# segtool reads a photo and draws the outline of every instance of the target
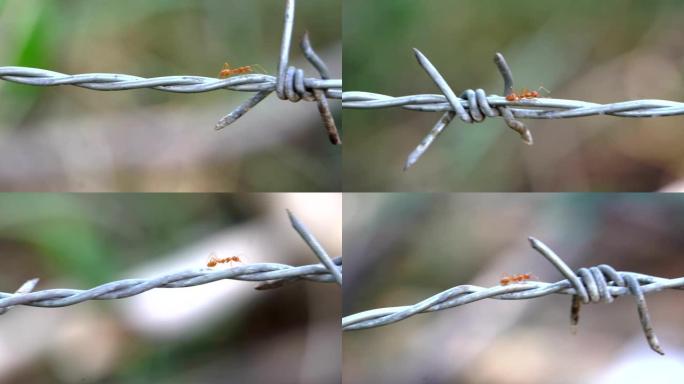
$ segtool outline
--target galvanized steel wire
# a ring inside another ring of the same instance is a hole
[[[366,329],[387,325],[410,318],[416,314],[443,310],[464,305],[485,299],[516,300],[531,299],[554,294],[572,295],[571,316],[571,325],[576,326],[579,319],[579,311],[581,304],[604,302],[611,303],[614,297],[629,295],[634,295],[642,328],[650,347],[659,354],[664,354],[654,332],[643,294],[659,292],[665,289],[684,289],[684,277],[668,279],[633,272],[617,271],[605,264],[589,268],[581,268],[574,272],[547,246],[537,239],[529,237],[531,245],[559,270],[566,279],[553,283],[530,281],[490,287],[483,287],[472,285],[461,285],[451,288],[412,305],[373,309],[346,316],[342,320],[343,331]]]
[[[325,283],[336,282],[341,285],[342,267],[342,257],[331,259],[323,249],[310,231],[288,211],[291,223],[309,246],[311,240],[317,244],[317,248],[310,247],[322,263],[298,266],[275,263],[256,263],[224,269],[200,268],[180,271],[149,279],[126,279],[110,282],[87,290],[69,289],[53,289],[31,292],[38,282],[38,279],[32,279],[23,284],[21,288],[14,293],[0,292],[0,316],[15,305],[24,305],[40,307],[60,307],[72,305],[89,300],[102,300],[127,298],[157,288],[180,288],[206,284],[223,279],[263,282],[255,288],[261,290],[280,287],[288,283],[304,280]]]
[[[467,89],[457,96],[437,69],[420,50],[414,49],[415,55],[420,65],[439,88],[442,94],[420,94],[395,97],[377,93],[353,91],[347,91],[342,94],[342,108],[367,109],[388,108],[399,107],[410,110],[426,112],[444,112],[431,130],[408,157],[404,165],[405,170],[414,165],[449,123],[456,117],[467,123],[481,122],[487,117],[502,117],[507,125],[521,136],[524,142],[531,145],[533,141],[531,133],[519,119],[552,119],[569,118],[599,115],[608,115],[622,117],[655,117],[679,115],[684,114],[684,103],[657,99],[635,100],[603,104],[582,101],[542,97],[532,98],[520,98],[510,97],[513,93],[513,80],[510,68],[501,54],[496,52],[494,61],[504,81],[503,97],[493,94],[488,95],[483,89]]]
[[[316,102],[323,122],[331,142],[335,144],[342,144],[328,104],[327,98],[342,99],[342,79],[331,79],[326,65],[313,49],[308,37],[308,33],[304,34],[300,44],[305,57],[319,73],[319,78],[305,77],[303,69],[288,66],[290,45],[294,20],[295,0],[287,0],[284,21],[284,30],[279,60],[277,77],[264,74],[247,74],[221,79],[189,75],[169,76],[146,78],[125,74],[101,73],[91,73],[71,75],[43,69],[13,66],[0,66],[0,79],[21,84],[41,86],[71,85],[93,90],[106,91],[118,91],[147,88],[166,92],[185,93],[193,93],[208,92],[222,89],[243,92],[255,92],[257,93],[218,121],[214,129],[219,130],[233,123],[273,92],[282,100],[297,102],[301,100]]]

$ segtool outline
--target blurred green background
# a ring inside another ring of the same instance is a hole
[[[240,207],[239,203],[254,204],[247,196],[240,200],[220,195],[147,195],[123,194],[99,195],[25,194],[0,194],[0,229],[2,236],[7,262],[16,263],[16,268],[6,266],[0,282],[4,286],[18,286],[38,269],[59,275],[64,274],[69,275],[86,285],[98,284],[110,280],[143,259],[171,251],[200,236],[248,218],[257,207]]]
[[[256,282],[219,281],[196,287],[152,290],[134,297],[118,300],[90,301],[62,308],[44,308],[19,306],[0,317],[0,383],[120,383],[331,382],[340,378],[340,288],[334,284],[296,283],[275,290],[255,291]],[[211,250],[222,256],[238,254],[246,263],[269,262],[297,265],[316,263],[317,259],[291,227],[284,210],[289,207],[305,223],[332,255],[340,255],[341,230],[339,195],[318,196],[310,194],[85,194],[0,194],[0,292],[13,292],[28,279],[40,277],[36,290],[62,288],[85,289],[119,279],[153,277],[167,273],[204,267]]]
[[[555,98],[576,99],[602,103],[638,99],[684,100],[684,50],[681,24],[684,17],[684,3],[680,1],[576,1],[556,2],[525,0],[516,1],[438,0],[419,2],[407,0],[347,0],[343,8],[344,73],[345,91],[366,91],[398,96],[440,92],[416,61],[411,48],[419,48],[440,71],[457,94],[468,88],[484,88],[488,93],[501,94],[503,85],[492,59],[495,52],[503,53],[513,71],[516,89],[545,86]],[[535,146],[528,147],[499,119],[489,119],[482,124],[470,125],[454,120],[418,163],[407,172],[401,172],[405,159],[438,120],[442,113],[425,113],[395,109],[345,110],[344,189],[355,191],[651,191],[675,183],[684,176],[684,146],[675,144],[684,141],[683,117],[639,119],[592,117],[551,121],[525,120],[535,139]]]
[[[236,123],[220,132],[213,131],[216,121],[253,94],[249,93],[218,91],[198,94],[175,94],[146,89],[116,92],[101,92],[69,87],[34,87],[1,81],[0,91],[0,165],[0,190],[205,191],[324,191],[340,189],[340,149],[329,145],[315,105],[311,103],[283,103],[273,95]],[[224,62],[237,66],[259,64],[270,74],[275,74],[281,38],[284,2],[275,1],[207,0],[87,1],[0,0],[0,65],[38,67],[71,74],[97,72],[123,73],[146,77],[174,75],[196,75],[216,77]],[[326,59],[334,77],[341,76],[341,6],[339,0],[301,1],[297,5],[290,63],[303,67],[310,77],[316,74],[300,53],[298,41],[305,30],[309,30],[314,48]],[[339,103],[331,101],[336,112]]]
[[[371,309],[413,304],[452,287],[467,284],[489,287],[498,285],[503,274],[532,273],[539,281],[556,282],[563,276],[530,246],[526,237],[535,236],[552,248],[573,269],[606,263],[621,271],[631,271],[668,278],[684,277],[684,243],[681,234],[684,229],[684,196],[665,194],[449,194],[405,193],[383,194],[350,194],[344,196],[344,228],[345,276],[343,298],[343,316]],[[670,290],[646,296],[653,324],[666,355],[661,357],[650,350],[643,336],[633,297],[620,298],[611,304],[583,305],[577,333],[573,335],[569,326],[570,296],[552,295],[530,300],[485,300],[438,312],[418,315],[394,324],[366,330],[350,331],[343,333],[343,383],[609,383],[678,382],[684,369],[684,336],[681,331],[684,312],[682,292]]]

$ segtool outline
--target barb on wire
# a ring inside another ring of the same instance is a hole
[[[504,82],[503,97],[493,94],[487,95],[483,89],[467,89],[457,96],[433,64],[418,50],[414,48],[414,52],[419,64],[436,84],[442,94],[424,94],[395,97],[376,93],[356,91],[346,91],[342,93],[342,108],[371,109],[399,107],[410,110],[428,112],[444,112],[432,129],[409,155],[404,166],[404,171],[414,165],[446,127],[456,116],[466,123],[481,122],[487,117],[502,117],[507,126],[517,132],[525,143],[530,145],[534,142],[531,133],[519,119],[552,119],[569,118],[599,115],[609,115],[623,117],[654,117],[680,115],[684,114],[684,103],[665,100],[647,99],[601,104],[575,100],[535,97],[524,98],[516,97],[513,93],[513,80],[512,73],[502,54],[496,53],[493,59]]]
[[[23,284],[20,287],[20,288],[15,291],[14,295],[19,295],[28,293],[32,291],[35,287],[39,281],[38,277],[27,281]],[[0,308],[0,315],[4,315],[8,311],[13,308],[13,306],[9,306],[9,307]]]
[[[342,99],[342,79],[330,79],[326,65],[311,47],[307,33],[303,37],[301,45],[305,57],[319,73],[319,78],[305,77],[303,70],[288,65],[290,44],[294,19],[295,0],[288,0],[286,4],[284,33],[281,48],[277,77],[260,74],[245,74],[223,79],[219,79],[200,76],[186,75],[146,78],[124,74],[100,73],[91,73],[72,75],[36,68],[11,66],[0,67],[0,79],[21,84],[40,86],[72,85],[93,90],[108,91],[117,91],[147,88],[168,92],[183,93],[193,93],[208,92],[222,89],[226,90],[256,93],[217,122],[215,129],[220,130],[233,123],[275,91],[280,99],[295,102],[300,100],[315,101],[331,142],[335,144],[342,144],[327,101],[328,98]]]
[[[312,250],[322,263],[334,277],[338,285],[342,286],[342,274],[340,269],[338,269],[319,242],[303,223],[293,215],[291,211],[287,210],[287,213],[293,227]]]
[[[134,296],[155,288],[180,288],[201,285],[224,279],[261,282],[255,289],[260,290],[276,288],[297,281],[303,280],[326,283],[337,282],[337,275],[341,276],[342,258],[338,257],[333,259],[327,258],[326,264],[319,263],[301,266],[293,266],[276,263],[259,263],[219,270],[208,268],[190,269],[148,279],[126,279],[107,283],[87,290],[67,289],[54,289],[32,292],[39,279],[30,280],[14,293],[0,292],[0,316],[15,305],[24,305],[40,307],[60,307],[72,305],[89,300],[119,299]],[[308,230],[302,226],[297,231],[303,237],[312,236]],[[322,252],[327,256],[321,247]]]
[[[547,246],[537,239],[530,237],[531,245],[557,268],[566,279],[553,283],[529,281],[505,285],[499,285],[487,288],[471,285],[460,285],[432,296],[414,305],[374,309],[346,316],[342,320],[342,326],[344,331],[372,328],[390,324],[403,320],[420,313],[433,312],[463,305],[488,298],[506,300],[530,299],[553,294],[573,295],[571,310],[571,324],[575,327],[579,319],[579,310],[581,303],[612,302],[614,297],[629,295],[634,295],[643,332],[651,349],[660,354],[664,354],[654,332],[643,294],[661,291],[665,289],[684,289],[684,277],[668,279],[632,272],[618,271],[604,264],[588,268],[581,268],[574,272]]]

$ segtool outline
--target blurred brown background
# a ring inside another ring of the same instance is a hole
[[[294,383],[328,383],[340,381],[340,328],[341,288],[335,284],[302,282],[267,291],[253,290],[257,283],[224,280],[194,287],[174,289],[155,289],[127,299],[90,301],[62,308],[16,307],[0,317],[0,383],[256,383],[263,382]],[[59,288],[86,289],[115,280],[130,278],[148,278],[205,266],[210,252],[223,257],[238,255],[247,263],[273,262],[294,265],[318,263],[317,258],[291,226],[284,209],[289,208],[307,226],[331,255],[341,255],[341,196],[337,194],[251,194],[247,195],[203,194],[182,195],[128,194],[104,195],[45,194],[0,194],[0,292],[13,292],[27,279],[40,277],[36,290]]]
[[[65,86],[50,88],[0,82],[0,190],[79,191],[340,191],[340,149],[330,145],[314,103],[302,102],[296,104],[280,101],[274,94],[233,125],[219,132],[213,130],[219,118],[250,97],[253,93],[218,91],[196,94],[175,94],[146,89],[114,92],[94,91]],[[98,72],[124,73],[144,77],[175,75],[196,75],[216,77],[224,62],[237,66],[259,64],[270,74],[275,74],[281,38],[284,3],[275,1],[209,0],[190,1],[176,0],[67,1],[3,0],[0,4],[0,65],[37,67],[70,74]],[[309,75],[316,74],[298,50],[298,38],[309,29],[313,45],[329,66],[333,77],[341,75],[341,3],[337,0],[297,2],[291,63],[304,68]],[[339,113],[339,102],[331,101],[334,112]]]
[[[554,282],[563,279],[559,272],[528,245],[527,237],[533,235],[548,244],[574,269],[605,263],[619,270],[638,272],[668,278],[684,277],[684,239],[684,197],[677,195],[625,194],[508,194],[346,194],[344,198],[344,228],[345,268],[343,315],[348,315],[369,309],[413,304],[449,288],[464,284],[496,286],[502,274],[532,273],[542,281]],[[643,335],[633,297],[620,298],[610,305],[591,304],[583,306],[577,334],[573,335],[569,324],[570,296],[556,295],[517,301],[486,300],[439,312],[418,315],[392,325],[343,333],[343,382],[352,383],[678,383],[684,371],[684,349],[682,292],[670,290],[646,296],[654,327],[666,355],[661,357],[650,350]]]
[[[554,98],[576,99],[602,103],[639,99],[684,100],[684,33],[681,26],[684,15],[684,2],[672,0],[645,1],[627,0],[553,2],[532,0],[500,1],[458,0],[433,0],[428,3],[406,0],[347,0],[344,6],[344,73],[345,91],[369,91],[397,96],[440,92],[416,61],[411,48],[419,48],[440,71],[457,94],[468,88],[482,88],[490,93],[501,94],[503,85],[492,59],[495,52],[502,52],[512,69],[516,89],[546,87]],[[535,144],[529,147],[499,119],[489,119],[481,124],[470,125],[454,120],[417,164],[407,172],[401,171],[405,159],[438,120],[442,113],[424,113],[393,108],[377,110],[345,110],[344,181],[348,191],[647,191],[658,190],[684,177],[684,117],[633,119],[600,116],[559,120],[524,120],[535,137]]]

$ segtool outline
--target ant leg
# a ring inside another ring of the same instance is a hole
[[[267,75],[269,74],[268,71],[266,71],[264,67],[259,64],[252,64],[251,66],[255,68],[260,72]]]

